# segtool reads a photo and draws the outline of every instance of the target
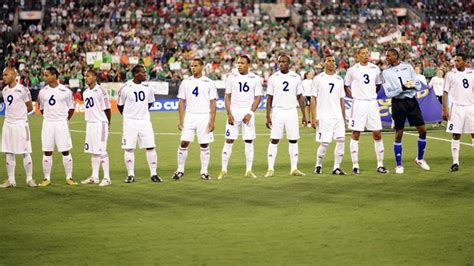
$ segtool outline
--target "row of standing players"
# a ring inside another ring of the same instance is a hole
[[[332,174],[346,175],[340,167],[344,153],[346,120],[344,99],[346,95],[353,99],[351,116],[348,120],[352,134],[350,144],[353,174],[359,174],[358,145],[360,134],[365,128],[373,132],[378,173],[385,174],[390,173],[384,166],[384,148],[381,132],[382,127],[375,94],[383,83],[387,97],[392,97],[392,116],[394,121],[395,137],[394,148],[397,174],[403,174],[401,141],[406,120],[419,131],[418,152],[415,163],[426,171],[431,169],[423,158],[426,145],[426,130],[421,111],[415,98],[416,90],[421,88],[411,65],[400,61],[398,51],[394,49],[387,50],[387,60],[390,66],[382,72],[376,65],[369,63],[368,48],[360,48],[357,55],[358,63],[349,69],[344,80],[337,75],[334,56],[326,56],[324,72],[315,77],[311,82],[312,96],[310,102],[311,126],[316,129],[316,141],[320,142],[317,153],[314,173],[321,174],[323,161],[329,144],[332,140],[336,141],[335,158]],[[177,153],[178,167],[171,179],[178,180],[183,178],[188,147],[196,135],[201,151],[201,179],[209,180],[208,166],[210,158],[209,144],[213,141],[217,91],[213,81],[202,75],[203,63],[202,59],[194,59],[191,65],[192,76],[182,81],[179,90],[179,119],[178,128],[181,132],[181,140]],[[290,69],[290,56],[283,54],[278,57],[279,70],[268,79],[267,96],[266,125],[271,131],[267,155],[268,167],[265,177],[273,176],[278,143],[285,131],[288,140],[291,166],[290,175],[301,176],[306,175],[297,169],[298,153],[299,126],[297,106],[301,108],[303,126],[308,121],[304,111],[305,105],[301,78]],[[230,75],[226,81],[225,104],[227,113],[226,138],[222,152],[222,169],[217,179],[228,177],[227,168],[234,142],[238,137],[240,129],[245,145],[246,177],[257,178],[252,168],[254,154],[255,124],[254,113],[259,104],[262,93],[261,78],[249,71],[250,57],[243,55],[237,59],[238,73]],[[123,85],[118,94],[118,108],[123,117],[123,132],[122,145],[126,167],[128,172],[125,183],[135,182],[134,165],[134,151],[136,144],[145,149],[152,182],[163,182],[162,178],[157,175],[157,160],[153,130],[148,110],[154,101],[153,91],[146,83],[146,74],[143,66],[137,64],[132,71],[134,78]],[[43,187],[51,185],[52,154],[55,146],[62,153],[67,185],[77,185],[72,176],[73,161],[70,152],[72,145],[68,123],[74,112],[72,94],[69,89],[58,83],[59,72],[54,68],[48,68],[44,73],[46,85],[38,95],[39,108],[44,117],[41,136],[42,142],[44,180],[38,185]],[[16,186],[15,173],[15,154],[22,154],[29,188],[38,186],[32,178],[31,141],[26,115],[33,109],[29,91],[15,81],[17,73],[14,68],[8,68],[2,73],[6,86],[2,92],[7,110],[2,136],[2,151],[6,153],[7,181],[0,185],[4,188]],[[85,152],[92,154],[92,175],[80,183],[84,184],[98,184],[103,187],[111,184],[107,146],[108,130],[111,118],[110,103],[106,92],[96,82],[96,73],[91,70],[86,72],[86,82],[89,88],[84,92],[86,129]],[[443,116],[448,122],[447,131],[453,133],[452,148],[453,161],[451,171],[459,170],[460,133],[474,133],[474,75],[472,70],[466,68],[466,55],[458,54],[455,60],[456,68],[448,75],[443,99],[450,95],[452,105],[448,113],[446,100],[443,101]],[[102,164],[104,178],[99,181],[99,169]]]

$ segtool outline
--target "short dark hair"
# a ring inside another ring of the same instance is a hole
[[[307,79],[307,75],[312,71],[308,71],[304,73],[304,79]]]
[[[204,65],[204,60],[201,58],[195,57],[197,58],[193,58],[193,61],[197,61],[201,64],[199,65]]]
[[[326,61],[326,59],[330,57],[334,57],[334,58],[336,57],[332,54],[328,54],[324,56],[324,61]]]
[[[458,53],[457,52],[456,57],[461,57],[464,62],[465,60],[466,62],[467,58],[466,54],[462,53]]]
[[[134,76],[139,73],[140,69],[145,68],[143,65],[139,64],[137,65],[135,65],[132,69],[132,75]]]
[[[278,62],[280,58],[283,57],[287,57],[290,62],[291,60],[291,58],[285,53],[280,53],[278,57],[277,56],[277,60]]]
[[[57,79],[59,76],[59,71],[54,67],[49,67],[45,69],[51,74],[56,76]]]
[[[387,54],[389,52],[393,53],[397,56],[397,60],[400,56],[400,55],[397,49],[393,48],[391,48],[387,50]]]
[[[86,72],[86,73],[90,73],[94,76],[97,77],[97,72],[96,71],[92,69],[88,69]]]
[[[239,58],[245,58],[246,59],[248,64],[252,63],[251,62],[251,60],[249,56],[247,55],[240,55]]]

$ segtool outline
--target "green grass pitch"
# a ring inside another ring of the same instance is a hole
[[[152,113],[159,161],[158,172],[166,181],[157,185],[150,181],[144,150],[136,150],[136,183],[123,184],[126,173],[120,146],[122,124],[120,115],[114,115],[109,139],[112,185],[104,188],[81,185],[71,188],[65,184],[61,155],[55,151],[51,187],[26,189],[21,157],[17,157],[17,188],[0,190],[0,265],[33,264],[120,264],[267,265],[290,265],[313,264],[338,265],[474,265],[474,147],[461,145],[461,171],[450,174],[451,157],[449,135],[442,130],[429,130],[426,159],[433,170],[425,172],[412,164],[416,153],[416,135],[405,135],[403,140],[405,175],[394,175],[393,132],[385,132],[386,165],[392,173],[383,176],[375,173],[375,155],[371,135],[363,135],[360,142],[361,175],[331,176],[334,144],[330,147],[324,163],[322,176],[313,174],[317,144],[314,140],[314,131],[309,128],[301,128],[299,169],[308,175],[303,177],[289,177],[288,143],[285,139],[279,145],[275,177],[263,178],[267,166],[266,155],[269,138],[262,112],[257,113],[258,135],[256,139],[254,169],[258,179],[244,178],[245,162],[242,140],[235,143],[229,169],[230,178],[216,181],[220,168],[220,155],[224,140],[224,113],[219,112],[216,123],[216,140],[211,146],[210,174],[214,179],[208,182],[199,179],[199,149],[197,143],[191,143],[184,180],[172,181],[170,177],[176,168],[176,150],[178,146],[177,113]],[[90,156],[83,153],[85,123],[81,114],[71,120],[75,180],[80,181],[90,175]],[[34,179],[39,182],[42,178],[40,133],[42,117],[30,117],[33,147]],[[349,135],[346,140],[346,152],[342,167],[350,173]],[[3,154],[0,158],[2,178],[6,176]],[[471,143],[470,136],[464,135],[461,142]]]

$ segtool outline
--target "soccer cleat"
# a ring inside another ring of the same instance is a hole
[[[453,164],[450,169],[451,172],[455,172],[459,170],[459,164]]]
[[[404,167],[402,166],[396,166],[395,171],[396,174],[403,174],[404,172]]]
[[[74,178],[68,178],[67,180],[66,178],[66,183],[67,185],[74,186],[78,185],[78,184],[77,182],[72,179]]]
[[[81,181],[81,184],[97,184],[99,183],[99,179],[97,178],[91,177],[86,178],[85,180]]]
[[[219,180],[227,177],[227,171],[223,171],[223,169],[219,174],[217,178]]]
[[[252,171],[248,171],[245,173],[245,177],[253,178],[257,178],[257,177]]]
[[[127,176],[127,178],[123,181],[126,183],[131,183],[135,182],[135,179],[133,175],[131,175]]]
[[[29,187],[37,187],[38,186],[35,181],[31,179],[32,180],[30,180],[26,182],[28,188]]]
[[[299,170],[297,169],[295,169],[289,173],[291,174],[289,175],[294,176],[305,176],[305,174]]]
[[[273,177],[274,175],[274,170],[268,170],[264,176],[265,177]]]
[[[356,175],[359,175],[360,173],[360,172],[359,168],[356,167],[352,169],[352,173]]]
[[[39,185],[39,187],[46,187],[50,185],[51,183],[52,182],[48,179],[43,179],[43,180]]]
[[[211,178],[208,173],[202,173],[201,175],[201,179],[206,181],[211,180]]]
[[[171,178],[174,180],[178,180],[182,178],[184,175],[184,173],[182,172],[177,172],[179,171],[175,172]]]
[[[10,181],[6,180],[8,181],[6,181],[0,185],[0,188],[12,188],[16,187],[16,183],[10,183]]]
[[[430,169],[429,165],[427,164],[425,160],[422,159],[422,160],[415,159],[414,161],[416,165],[420,166],[423,170],[429,171]]]
[[[346,174],[342,169],[338,168],[337,168],[333,170],[332,174],[335,175],[346,175]]]
[[[316,174],[322,174],[322,166],[316,166],[314,172]]]
[[[152,182],[158,183],[163,182],[163,179],[157,175],[152,175],[150,179],[151,179]]]
[[[377,168],[377,172],[383,174],[387,174],[389,173],[389,169],[388,171],[384,166],[381,166]]]
[[[112,184],[111,180],[108,178],[103,178],[99,185],[99,186],[103,187],[104,186],[108,186]]]

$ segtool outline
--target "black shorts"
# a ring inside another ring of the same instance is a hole
[[[305,102],[306,106],[310,106],[311,100],[311,96],[305,96]]]
[[[392,118],[395,125],[395,129],[403,129],[407,118],[410,126],[420,126],[425,124],[422,114],[421,110],[417,101],[416,98],[408,98],[400,99],[392,98]]]

